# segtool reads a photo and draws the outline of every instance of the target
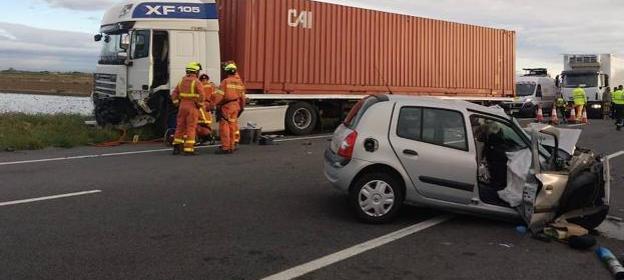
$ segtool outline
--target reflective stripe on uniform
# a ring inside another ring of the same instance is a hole
[[[194,148],[184,148],[184,152],[190,152],[188,153],[193,152],[194,152]]]
[[[228,89],[244,90],[245,88],[244,86],[235,84],[229,84],[225,87]]]
[[[178,95],[182,98],[186,99],[199,98],[200,96],[198,93],[197,95],[195,91],[195,87],[196,83],[194,79],[191,84],[191,92],[189,93],[181,93]]]
[[[185,142],[184,139],[174,139],[173,144],[183,144]]]
[[[194,140],[188,140],[187,139],[186,144],[194,144],[197,142]]]

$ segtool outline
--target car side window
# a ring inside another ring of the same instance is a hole
[[[516,151],[527,148],[528,146],[523,139],[509,124],[489,118],[476,115],[470,117],[474,132],[475,139],[480,142],[487,142],[493,138],[494,135],[498,143],[505,146],[505,150],[509,152]]]
[[[401,109],[399,119],[397,131],[397,135],[400,137],[412,140],[419,141],[421,140],[422,124],[422,109],[414,107],[405,107]]]
[[[455,111],[440,109],[413,107],[405,107],[401,109],[397,126],[397,135],[402,138],[423,142],[455,149],[468,151],[468,145],[465,124],[462,113]]]

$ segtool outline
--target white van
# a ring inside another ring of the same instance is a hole
[[[548,74],[546,69],[542,68],[536,68],[532,69],[523,69],[528,72],[522,76],[516,78],[516,96],[513,102],[507,102],[502,105],[511,115],[525,117],[535,117],[537,111],[538,105],[542,108],[544,114],[550,114],[556,99],[557,92],[556,87],[555,80]]]

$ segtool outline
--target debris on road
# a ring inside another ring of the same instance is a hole
[[[624,268],[622,265],[609,249],[603,247],[599,247],[596,251],[598,258],[609,268],[616,280],[624,280]]]

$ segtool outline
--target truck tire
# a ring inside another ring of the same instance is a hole
[[[307,135],[311,134],[316,127],[318,122],[319,116],[317,108],[311,104],[306,102],[296,102],[289,105],[286,113],[285,126],[288,132],[294,135]]]
[[[128,106],[125,101],[113,100],[95,100],[94,103],[94,114],[96,121],[100,126],[113,125],[118,125],[123,123],[127,121],[128,117],[127,108]]]

